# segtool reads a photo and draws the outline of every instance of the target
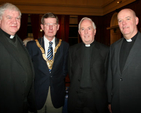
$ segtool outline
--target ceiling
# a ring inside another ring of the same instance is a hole
[[[133,2],[137,0],[10,0],[11,4],[12,3],[19,7],[22,13],[29,13],[42,14],[48,12],[52,12],[57,14],[61,14],[78,15],[89,15],[102,16],[121,7]],[[1,4],[9,1],[9,0],[1,0],[0,3]]]

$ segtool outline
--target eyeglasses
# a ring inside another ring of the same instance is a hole
[[[44,23],[45,26],[50,27],[48,26],[53,26],[53,27],[57,26],[57,23]]]

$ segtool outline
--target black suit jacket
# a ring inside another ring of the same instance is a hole
[[[95,41],[94,40],[94,45],[92,49],[93,52],[92,52],[90,60],[91,60],[90,65],[90,73],[92,78],[91,83],[92,81],[92,91],[95,95],[94,94],[91,98],[95,103],[96,104],[92,107],[97,106],[98,113],[105,113],[107,108],[107,96],[105,83],[106,81],[105,67],[106,57],[108,53],[108,47]],[[76,102],[78,98],[77,94],[79,91],[80,87],[80,83],[81,79],[80,80],[82,73],[82,63],[84,59],[83,60],[82,47],[83,46],[85,45],[82,43],[80,43],[75,45],[71,47],[70,46],[69,55],[69,70],[70,84],[68,100],[68,110],[73,113],[74,110],[76,105]]]
[[[108,78],[107,84],[108,86],[108,100],[110,104],[111,102],[113,113],[141,113],[141,107],[140,109],[141,101],[141,49],[140,51],[141,45],[141,33],[138,33],[137,37],[130,51],[124,66],[122,73],[121,73],[120,69],[119,58],[120,54],[120,50],[122,43],[124,39],[123,38],[111,45],[110,50],[109,59]]]
[[[33,93],[34,93],[33,88],[34,73],[32,63],[29,55],[28,52],[22,42],[17,35],[15,36],[17,43],[17,45],[13,44],[7,35],[0,29],[0,65],[1,63],[0,68],[0,113],[26,113],[28,109],[28,105],[33,108],[32,110],[36,109],[35,108],[34,98]],[[15,46],[20,45],[20,53],[17,47]],[[22,53],[23,55],[23,56],[21,55]]]
[[[58,49],[55,55],[55,57],[53,67],[51,73],[49,73],[49,70],[45,60],[43,59],[41,51],[37,46],[35,41],[30,41],[32,42],[27,43],[27,47],[29,52],[34,66],[35,72],[35,93],[36,99],[37,109],[41,109],[45,103],[47,97],[49,85],[51,88],[51,96],[52,102],[55,108],[59,108],[59,107],[63,106],[64,102],[65,92],[65,77],[67,74],[67,64],[68,52],[69,44],[63,41],[62,40],[61,45]],[[41,39],[38,39],[40,44],[44,49],[44,42],[43,38],[39,38]],[[56,42],[55,44],[57,45],[59,41],[60,40],[56,38],[55,41]]]

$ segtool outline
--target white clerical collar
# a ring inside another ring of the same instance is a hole
[[[13,39],[15,37],[12,35],[10,35],[10,39]]]
[[[90,47],[90,44],[86,44],[85,47]]]
[[[127,42],[132,42],[132,39],[126,39]]]
[[[85,47],[90,47],[91,45],[94,41],[90,44],[85,44]]]

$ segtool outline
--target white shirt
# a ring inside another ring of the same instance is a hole
[[[49,44],[50,41],[44,36],[43,39],[44,37],[44,42],[45,52],[46,57],[47,56]],[[55,36],[51,42],[53,42],[52,46],[53,48],[53,53],[54,55],[55,43]]]

